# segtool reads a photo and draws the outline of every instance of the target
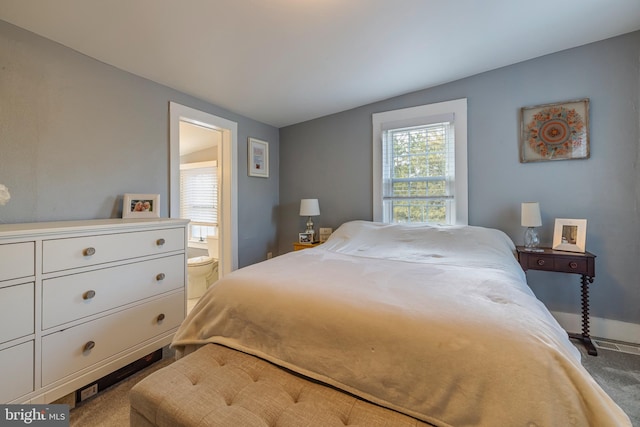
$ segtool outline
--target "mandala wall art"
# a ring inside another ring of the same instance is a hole
[[[579,159],[585,159],[590,157],[589,144],[589,99],[581,99],[572,101],[521,108],[520,160],[522,163],[540,161]]]

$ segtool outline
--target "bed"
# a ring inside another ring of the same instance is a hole
[[[321,246],[287,254],[232,272],[210,288],[183,323],[172,341],[180,360],[139,383],[131,392],[132,425],[239,425],[223,423],[225,405],[245,392],[241,382],[250,383],[258,364],[277,385],[245,394],[255,401],[244,412],[265,411],[275,390],[287,389],[283,382],[294,381],[324,390],[324,400],[345,396],[353,407],[382,411],[376,417],[385,425],[401,425],[387,420],[406,416],[410,425],[469,426],[631,426],[629,419],[580,364],[580,353],[542,303],[535,298],[516,259],[513,242],[501,231],[484,227],[404,225],[354,221],[343,224]],[[235,374],[219,374],[219,365],[234,364]],[[331,425],[319,418],[304,420],[305,425]],[[280,413],[262,425],[288,425],[273,423]],[[319,414],[323,405],[312,405]],[[222,391],[221,383],[231,383]],[[286,404],[281,411],[292,411]],[[192,410],[199,415],[188,418]]]

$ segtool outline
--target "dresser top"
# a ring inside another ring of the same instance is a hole
[[[138,229],[172,226],[184,226],[189,223],[188,219],[159,218],[149,219],[127,219],[118,218],[114,219],[106,219],[84,220],[41,222],[30,223],[0,224],[0,239],[5,238],[12,238],[35,235],[52,234],[60,234],[96,230],[117,230]]]

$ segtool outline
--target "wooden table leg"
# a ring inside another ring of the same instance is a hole
[[[589,294],[588,285],[594,281],[594,278],[586,275],[582,275],[581,280],[581,289],[582,311],[582,334],[569,333],[570,338],[576,339],[581,341],[587,350],[589,355],[597,356],[597,351],[590,337],[589,326]]]

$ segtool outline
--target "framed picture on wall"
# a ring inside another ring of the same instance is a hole
[[[123,211],[122,218],[160,218],[160,202],[159,204],[160,194],[138,194],[128,193],[124,195],[123,202]]]
[[[268,178],[269,176],[269,149],[268,142],[253,138],[248,138],[248,172],[249,176]]]
[[[557,250],[584,253],[586,250],[586,233],[587,219],[569,219],[557,218],[555,221],[552,249]]]
[[[590,157],[589,136],[589,99],[576,100],[521,108],[520,115],[520,159],[521,163],[541,161],[581,159],[585,159]]]

